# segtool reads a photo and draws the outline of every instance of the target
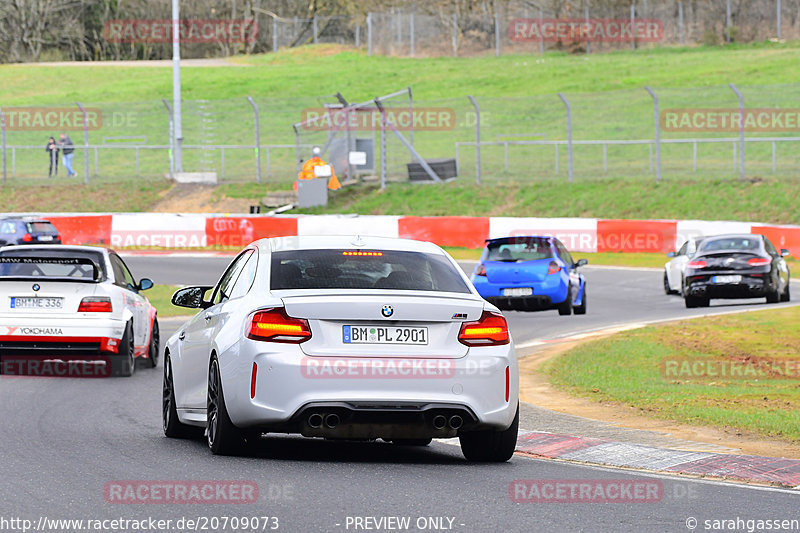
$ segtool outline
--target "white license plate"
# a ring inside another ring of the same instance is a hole
[[[512,297],[523,296],[529,296],[533,294],[533,289],[529,287],[517,287],[513,288],[507,288],[503,289],[503,295]]]
[[[42,235],[38,237],[39,242],[40,241],[51,241],[55,238],[53,236],[49,235]]]
[[[712,282],[721,284],[740,283],[742,278],[741,275],[721,275],[712,277]]]
[[[52,308],[61,309],[63,306],[63,298],[31,297],[11,297],[10,307],[13,309],[45,309]]]
[[[428,328],[424,327],[365,326],[344,325],[342,331],[342,341],[346,344],[394,344],[417,345],[428,345]]]

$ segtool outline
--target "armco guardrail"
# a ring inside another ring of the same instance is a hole
[[[767,235],[776,247],[789,249],[794,254],[800,253],[800,226],[762,224],[749,222],[686,220],[635,220],[575,218],[453,217],[322,215],[277,216],[232,216],[212,214],[58,214],[46,215],[60,231],[64,242],[70,244],[104,244],[127,249],[160,247],[169,249],[242,247],[256,239],[276,236],[358,234],[363,235],[407,238],[430,241],[442,246],[480,248],[487,238],[535,234],[555,235],[573,252],[642,252],[665,253],[674,250],[690,237],[728,233],[755,233]]]

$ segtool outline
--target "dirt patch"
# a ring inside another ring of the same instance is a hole
[[[642,415],[641,410],[612,402],[595,402],[585,398],[574,397],[552,386],[538,369],[542,363],[577,346],[580,342],[570,342],[542,348],[522,354],[519,362],[520,368],[520,396],[523,401],[558,412],[606,422],[622,427],[667,433],[676,438],[718,445],[739,450],[743,454],[800,459],[800,445],[774,440],[768,440],[760,435],[732,430],[680,424],[673,421],[652,419]]]
[[[218,197],[215,193],[216,187],[208,185],[187,184],[174,185],[169,189],[162,192],[158,201],[149,208],[150,212],[169,213],[249,213],[249,208],[253,201],[249,199]]]

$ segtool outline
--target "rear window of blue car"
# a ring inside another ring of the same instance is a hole
[[[53,224],[48,221],[35,221],[26,223],[26,228],[29,233],[38,234],[54,235],[58,234],[58,231]]]
[[[513,262],[528,261],[550,258],[553,257],[553,251],[550,239],[544,238],[518,237],[510,237],[512,238],[494,240],[489,242],[486,247],[484,260]]]

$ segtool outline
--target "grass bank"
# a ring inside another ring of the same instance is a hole
[[[390,184],[383,190],[375,186],[364,186],[337,191],[326,208],[301,209],[294,212],[315,214],[332,213],[357,213],[363,215],[403,215],[436,216],[448,215],[538,217],[585,217],[641,219],[693,219],[755,221],[787,224],[800,223],[800,187],[796,180],[758,179],[744,181],[732,180],[667,180],[657,183],[653,180],[608,179],[600,181],[566,183],[562,181],[528,182],[518,180],[479,185],[462,182],[454,182],[438,185]]]
[[[168,317],[190,315],[194,314],[191,309],[176,307],[171,304],[171,298],[175,291],[180,287],[176,285],[168,285],[156,284],[154,287],[142,293],[156,309],[159,317]]]
[[[446,98],[469,91],[479,95],[518,96],[564,92],[597,92],[651,86],[690,87],[701,85],[724,85],[733,81],[741,83],[797,83],[794,73],[800,42],[713,46],[646,48],[589,55],[572,55],[560,52],[549,52],[543,57],[537,54],[511,54],[502,56],[417,58],[368,56],[365,51],[334,45],[309,46],[268,54],[231,58],[237,66],[182,68],[183,99],[225,99],[252,96],[299,97],[325,95],[345,90],[349,98],[360,100],[395,91],[413,80],[415,96],[422,99]],[[3,101],[4,105],[44,105],[78,101],[89,102],[137,102],[171,97],[172,77],[169,63],[162,66],[46,65],[0,65],[0,83],[4,87]]]
[[[384,191],[373,185],[362,185],[345,188],[332,194],[327,207],[292,210],[298,214],[322,214],[355,213],[363,215],[450,216],[579,217],[599,218],[736,220],[780,224],[800,224],[800,187],[796,181],[774,179],[734,180],[681,180],[656,182],[648,180],[610,179],[583,183],[507,181],[481,185],[459,182],[434,185],[389,184]],[[53,181],[49,186],[23,185],[0,187],[0,203],[4,212],[147,212],[170,187],[166,180],[150,181],[125,181],[84,186]],[[226,184],[207,190],[208,204],[229,198],[247,201],[248,205],[257,205],[270,190],[291,189],[291,185]],[[201,204],[185,206],[187,212],[202,211]]]
[[[412,86],[415,109],[446,109],[447,122],[415,130],[414,145],[425,158],[455,158],[455,142],[474,140],[474,111],[466,95],[474,95],[481,106],[482,140],[566,140],[565,108],[556,93],[562,92],[571,100],[574,140],[653,139],[652,101],[643,86],[655,87],[663,109],[724,108],[737,105],[729,82],[741,87],[748,107],[791,109],[800,96],[794,68],[800,55],[800,42],[735,46],[646,48],[576,56],[559,52],[461,58],[409,58],[366,55],[365,51],[334,45],[309,46],[270,54],[232,58],[228,66],[182,68],[184,168],[190,171],[216,171],[225,180],[254,182],[253,111],[244,96],[252,96],[260,107],[261,145],[285,145],[262,154],[262,173],[272,181],[291,181],[295,173],[293,124],[340,92],[350,101],[363,101]],[[168,172],[168,115],[161,99],[172,97],[172,76],[168,61],[162,66],[82,64],[46,65],[0,65],[3,108],[39,106],[73,107],[77,100],[103,118],[89,133],[90,144],[100,144],[97,173],[100,179],[118,179],[134,173],[155,180]],[[507,161],[502,144],[482,147],[483,179],[565,177],[567,147],[561,146],[557,164],[553,146],[510,146]],[[653,177],[646,145],[575,145],[574,169],[576,180],[612,176]],[[46,176],[47,160],[43,148],[46,137],[58,131],[22,131],[19,127],[9,130],[7,143],[17,146],[13,175],[28,180]],[[715,177],[736,176],[730,143],[708,143],[698,146],[698,175]],[[693,177],[693,144],[664,144],[661,151],[664,176]],[[772,175],[771,142],[747,143],[747,171],[752,175]],[[793,177],[800,162],[793,143],[776,144],[776,176]],[[388,141],[387,169],[390,177],[403,178],[410,157],[393,135]],[[730,132],[664,131],[663,140],[736,135]],[[463,145],[458,155],[461,176],[474,177],[474,151]],[[302,131],[302,144],[325,144],[328,132]],[[113,144],[130,142],[124,139],[145,139],[150,148],[137,152]],[[75,141],[81,143],[81,124],[69,128]],[[225,150],[196,148],[216,144],[241,146]],[[79,172],[85,171],[80,147],[74,158]],[[408,105],[404,98],[388,101],[388,107]],[[763,132],[763,136],[784,136],[792,132]]]
[[[544,369],[554,385],[572,394],[600,402],[613,402],[637,408],[645,415],[688,424],[713,426],[731,430],[752,432],[789,441],[800,440],[800,365],[797,357],[800,352],[800,307],[705,318],[617,334],[609,338],[583,344],[546,365]]]

